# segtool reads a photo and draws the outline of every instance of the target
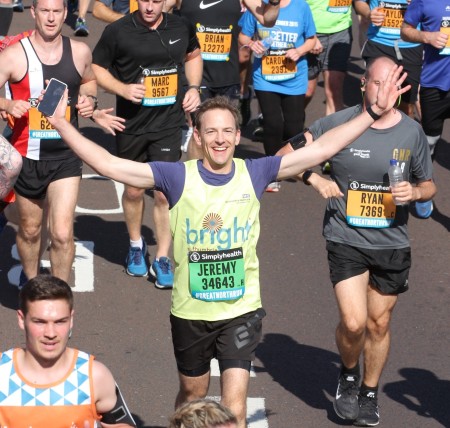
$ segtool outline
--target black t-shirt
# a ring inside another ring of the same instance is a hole
[[[208,87],[219,88],[239,84],[240,80],[239,73],[238,40],[240,29],[238,22],[242,15],[240,0],[226,0],[222,2],[210,2],[205,5],[199,0],[184,0],[179,11],[180,15],[188,19],[190,23],[194,24],[196,29],[201,47],[204,62],[203,67],[203,80],[202,84]]]
[[[107,69],[119,80],[125,83],[136,83],[144,68],[153,70],[172,69],[176,68],[177,78],[177,87],[176,100],[174,104],[151,106],[137,105],[117,95],[117,115],[126,119],[126,129],[124,133],[137,135],[149,132],[157,132],[181,126],[185,121],[182,107],[183,91],[181,91],[180,76],[186,55],[199,47],[194,28],[184,19],[171,14],[163,14],[163,19],[156,30],[151,30],[140,22],[137,16],[138,12],[134,12],[107,26],[93,52],[93,63]]]

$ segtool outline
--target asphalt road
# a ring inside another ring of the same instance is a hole
[[[258,349],[249,391],[249,419],[251,428],[330,427],[349,424],[335,417],[331,401],[335,392],[339,360],[334,339],[337,311],[329,278],[321,226],[325,202],[311,188],[295,182],[283,182],[280,193],[263,195],[259,249],[263,303],[268,314],[265,320],[263,340]],[[85,167],[75,223],[77,252],[72,283],[76,292],[76,314],[75,329],[71,344],[94,354],[112,370],[140,427],[158,428],[167,426],[167,417],[171,413],[178,386],[176,367],[171,346],[169,319],[170,291],[157,289],[146,279],[126,276],[123,267],[128,241],[118,196],[121,190],[110,181],[98,179]],[[450,427],[449,323],[450,217],[450,128],[448,122],[434,164],[438,193],[435,199],[435,211],[429,220],[419,220],[411,215],[410,228],[413,263],[410,279],[410,291],[399,298],[392,324],[392,350],[380,384],[381,427]],[[17,289],[15,285],[20,267],[14,245],[15,228],[8,226],[0,239],[0,336],[1,350],[23,344],[22,333],[17,326],[16,315]],[[349,106],[359,101],[358,77],[364,71],[355,45],[344,99]],[[113,151],[113,139],[90,122],[81,120],[82,133]],[[143,232],[153,259],[155,252],[154,225],[152,219],[152,198],[149,192]],[[25,13],[15,13],[11,34],[34,27],[29,10],[30,1],[25,0]],[[307,112],[307,124],[324,114],[323,89],[320,85],[316,95]],[[238,152],[239,157],[261,156],[262,144],[245,138]],[[104,26],[89,14],[88,21],[91,33],[85,41],[93,48]],[[114,106],[113,96],[100,92],[100,107]],[[220,392],[218,377],[212,376],[210,396],[217,396]],[[67,24],[63,34],[72,35],[72,30]],[[246,127],[244,135],[250,135],[251,127]],[[73,25],[75,18],[71,15],[67,21]]]

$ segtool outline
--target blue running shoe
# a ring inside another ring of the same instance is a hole
[[[84,18],[77,18],[75,26],[75,30],[74,35],[80,37],[87,37],[89,34],[89,32],[86,21]]]
[[[128,255],[126,259],[126,271],[128,275],[133,276],[137,276],[142,277],[147,275],[148,268],[146,263],[145,258],[147,251],[147,246],[144,240],[143,243],[143,248],[135,247],[130,247],[129,250]]]
[[[150,270],[150,274],[155,278],[155,287],[162,289],[169,289],[173,288],[173,284],[174,276],[172,269],[172,265],[170,259],[166,257],[160,257],[159,259],[155,259],[151,266]]]
[[[433,203],[431,199],[430,201],[422,202],[415,202],[415,210],[418,217],[421,218],[426,219],[430,217],[433,211]]]
[[[2,233],[5,227],[8,222],[8,221],[3,211],[2,213],[1,211],[0,216],[0,234]]]

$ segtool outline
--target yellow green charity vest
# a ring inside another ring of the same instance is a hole
[[[172,314],[183,319],[213,321],[233,318],[261,307],[259,280],[259,264],[256,252],[256,246],[260,231],[259,216],[260,204],[255,194],[249,173],[243,160],[234,158],[235,172],[234,176],[227,184],[220,186],[212,186],[205,183],[199,173],[196,160],[186,162],[186,179],[184,189],[180,199],[170,211],[170,222],[174,243],[175,276],[172,297]]]

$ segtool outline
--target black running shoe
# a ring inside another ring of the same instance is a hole
[[[348,420],[354,420],[358,417],[359,409],[358,399],[359,389],[359,376],[354,374],[349,374],[341,373],[338,382],[338,386],[335,398],[333,403],[335,412],[340,418]]]
[[[372,391],[368,391],[359,396],[359,412],[358,416],[354,422],[354,426],[364,426],[362,427],[370,426],[368,427],[379,425],[379,409],[377,401],[376,393]]]

